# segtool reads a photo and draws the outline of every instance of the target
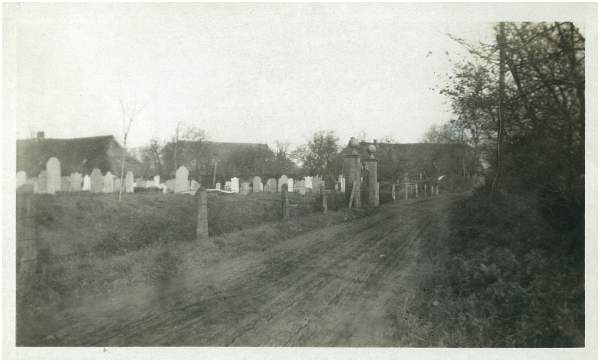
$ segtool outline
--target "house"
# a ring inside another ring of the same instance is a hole
[[[57,139],[45,138],[44,132],[38,132],[37,138],[16,140],[16,161],[17,171],[25,171],[29,177],[37,176],[45,167],[47,160],[51,157],[57,157],[61,164],[61,172],[63,176],[70,175],[73,171],[89,175],[94,168],[99,168],[103,174],[109,171],[113,174],[120,175],[121,171],[121,161],[123,149],[112,135],[65,139]],[[125,171],[131,171],[136,175],[140,174],[142,167],[141,162],[130,156],[126,156]]]

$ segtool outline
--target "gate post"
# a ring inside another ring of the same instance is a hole
[[[207,201],[207,193],[205,188],[201,187],[195,193],[198,213],[197,211],[197,217],[196,236],[197,242],[208,238],[208,224]]]
[[[365,162],[365,167],[368,172],[368,188],[369,206],[375,207],[379,206],[378,192],[377,169],[377,164],[378,162],[374,155],[376,148],[374,145],[369,145],[367,149],[369,154],[369,158]]]
[[[360,156],[357,150],[359,143],[356,138],[352,137],[348,143],[349,153],[344,155],[343,176],[345,180],[345,197],[346,201],[350,201],[352,197],[355,201],[359,201],[354,205],[360,207],[359,195],[358,200],[354,194],[353,196],[354,183],[357,183],[358,190],[358,194],[360,194],[360,179],[361,169]]]

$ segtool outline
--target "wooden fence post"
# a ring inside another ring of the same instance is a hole
[[[392,184],[392,200],[394,204],[396,200],[396,195],[395,184]]]
[[[197,201],[197,217],[196,236],[197,242],[208,238],[208,224],[207,201],[207,194],[206,190],[201,186],[196,192],[195,196]]]
[[[282,212],[282,219],[287,219],[289,216],[289,211],[288,190],[288,186],[287,184],[283,184],[281,190],[281,198],[282,206],[281,204]]]

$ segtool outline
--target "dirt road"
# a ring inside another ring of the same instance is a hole
[[[385,206],[366,217],[320,228],[269,246],[258,252],[229,256],[212,264],[199,265],[172,278],[157,283],[154,287],[137,289],[48,314],[37,320],[45,335],[43,340],[23,340],[24,345],[105,346],[404,346],[412,344],[410,331],[414,318],[406,306],[413,297],[421,279],[434,261],[423,254],[432,238],[443,237],[447,219],[447,208],[453,201],[448,196]]]

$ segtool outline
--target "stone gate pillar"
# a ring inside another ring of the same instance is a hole
[[[352,137],[349,142],[349,151],[344,157],[343,174],[345,181],[345,198],[348,203],[352,192],[354,182],[358,180],[360,186],[361,163],[360,160],[360,156],[358,153],[359,142],[356,138]]]
[[[367,149],[369,156],[364,162],[368,175],[368,202],[369,206],[375,207],[379,206],[379,184],[377,179],[378,177],[377,172],[378,162],[374,154],[377,148],[373,145],[369,145]]]

